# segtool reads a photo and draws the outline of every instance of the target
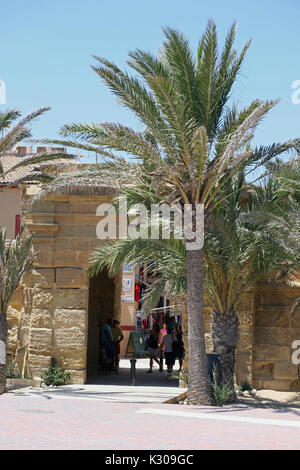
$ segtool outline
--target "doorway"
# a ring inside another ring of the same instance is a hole
[[[113,317],[115,310],[115,279],[109,277],[106,270],[104,270],[92,278],[90,278],[89,289],[88,320],[88,331],[87,354],[87,379],[97,375],[97,371],[99,352],[100,331],[102,326],[107,318]]]

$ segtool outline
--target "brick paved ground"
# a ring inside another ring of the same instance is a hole
[[[182,392],[176,381],[170,381],[156,369],[153,374],[146,374],[148,360],[139,360],[137,366],[137,387],[130,386],[129,360],[124,358],[121,362],[122,368],[119,376],[112,375],[96,378],[89,385],[75,385],[50,389],[19,389],[0,396],[0,449],[92,449],[121,450],[160,449],[164,450],[207,449],[300,449],[300,408],[278,408],[278,404],[271,400],[270,405],[275,408],[254,408],[254,403],[249,406],[241,406],[219,408],[211,407],[196,407],[162,404],[165,400]],[[258,402],[255,406],[265,406],[264,402]],[[276,400],[275,391],[272,398]]]
[[[105,402],[97,399],[80,397],[71,399],[54,396],[25,395],[8,393],[0,397],[0,449],[175,449],[179,450],[188,449],[300,449],[300,410],[294,409],[285,410],[237,408],[209,408],[159,404]]]

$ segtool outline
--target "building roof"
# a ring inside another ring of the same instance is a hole
[[[57,158],[57,159],[42,163],[23,166],[16,169],[9,173],[3,177],[0,176],[0,184],[10,184],[16,182],[29,175],[39,174],[47,168],[55,167],[62,165],[66,165],[67,160],[62,158]],[[22,161],[27,159],[34,154],[27,154],[20,156],[21,155],[16,156],[15,154],[8,154],[0,157],[0,161],[4,173]],[[22,184],[34,184],[38,183],[38,180],[30,179],[23,181],[22,180]]]
[[[10,184],[38,171],[36,165],[26,165],[25,167],[20,167],[9,173],[3,177],[0,176],[0,184]],[[6,155],[4,156],[0,156],[0,162],[2,166],[4,172],[8,171],[8,170],[16,165],[21,161],[27,159],[28,155],[24,156]],[[28,182],[32,183],[34,181],[30,180]]]
[[[96,181],[92,183],[90,181],[77,183],[72,181],[67,183],[56,188],[51,189],[51,194],[79,195],[84,196],[115,196],[119,194],[119,188],[115,186],[101,183],[101,181],[98,182]]]

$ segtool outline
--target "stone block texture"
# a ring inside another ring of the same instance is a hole
[[[96,235],[96,225],[100,218],[96,216],[96,209],[101,202],[112,202],[112,196],[103,194],[89,195],[79,192],[75,194],[63,194],[47,196],[43,199],[30,204],[26,193],[23,202],[23,214],[28,222],[28,229],[34,233],[33,247],[37,254],[32,271],[24,276],[21,287],[15,294],[9,307],[8,316],[10,327],[8,341],[8,354],[12,357],[27,349],[28,355],[28,371],[34,377],[39,377],[42,371],[50,365],[51,357],[55,357],[59,366],[71,373],[71,383],[82,383],[86,382],[89,290],[89,280],[86,270],[88,260],[97,244],[101,244]]]

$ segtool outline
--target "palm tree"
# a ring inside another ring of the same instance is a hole
[[[212,339],[214,350],[220,355],[225,381],[233,380],[234,375],[235,351],[239,336],[238,308],[241,297],[259,281],[278,280],[285,274],[295,269],[295,251],[287,248],[276,238],[271,238],[267,219],[262,215],[273,210],[279,203],[271,189],[273,182],[267,182],[259,187],[248,188],[248,201],[241,203],[241,192],[243,185],[243,175],[227,187],[232,195],[227,198],[224,204],[217,207],[213,215],[213,222],[206,235],[205,256],[206,275],[205,284],[205,295],[208,304],[212,309]]]
[[[268,178],[268,189],[267,194],[260,189],[258,195],[261,205],[261,209],[258,216],[254,214],[257,219],[265,226],[268,232],[268,236],[278,244],[280,244],[293,260],[293,264],[290,267],[291,274],[299,280],[300,259],[300,175],[299,154],[298,158],[285,162],[278,161],[268,164],[266,174]],[[300,302],[300,297],[295,299],[290,311],[290,327],[293,315]]]
[[[24,230],[22,229],[20,234],[14,241],[8,242],[6,239],[6,230],[1,228],[0,233],[0,394],[4,393],[6,389],[6,356],[7,328],[8,328],[6,315],[8,306],[13,294],[19,285],[23,274],[30,268],[34,255],[31,250],[31,244],[32,236],[24,235]]]
[[[161,202],[185,204],[190,206],[194,215],[199,205],[203,205],[205,222],[208,226],[211,213],[223,197],[220,192],[226,181],[246,162],[254,168],[258,162],[270,159],[270,147],[250,148],[249,144],[258,123],[277,102],[256,100],[239,112],[235,106],[227,107],[228,100],[250,42],[246,44],[239,55],[233,46],[236,33],[235,23],[229,30],[223,49],[219,51],[218,47],[216,25],[210,20],[201,39],[195,57],[184,35],[170,28],[164,29],[165,39],[158,57],[138,49],[130,54],[128,64],[139,77],[131,76],[109,60],[95,56],[98,65],[92,67],[124,106],[133,111],[143,129],[139,132],[118,123],[86,124],[68,124],[61,129],[63,139],[51,142],[93,151],[104,158],[104,162],[96,167],[72,176],[85,178],[86,182],[97,181],[121,184],[121,191],[131,196],[131,203],[153,197]],[[189,354],[189,382],[188,401],[192,404],[209,403],[209,395],[206,366],[203,308],[203,249],[188,250],[186,258],[187,276]],[[296,142],[292,141],[282,145],[273,146],[273,156],[295,146]],[[64,184],[68,176],[64,176],[47,190],[57,191],[60,184]],[[126,160],[118,152],[125,152],[137,160]]]

